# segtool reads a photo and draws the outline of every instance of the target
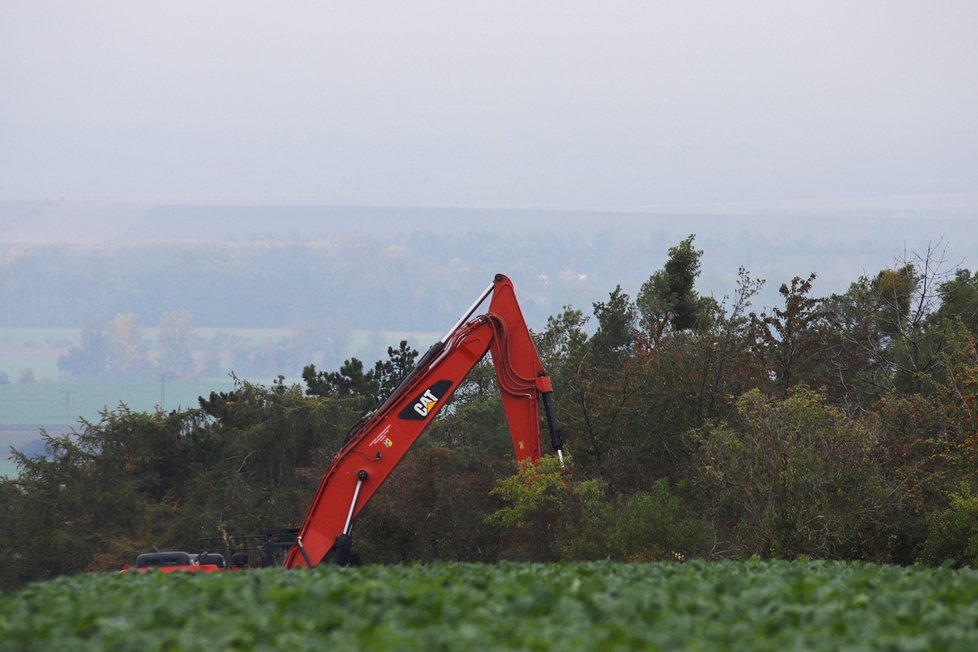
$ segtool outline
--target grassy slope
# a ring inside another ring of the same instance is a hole
[[[347,569],[325,568],[311,572],[271,570],[213,575],[93,575],[59,579],[0,596],[0,650],[39,649],[150,650],[261,649],[477,650],[495,649],[566,650],[622,649],[797,650],[873,649],[914,650],[978,650],[978,572],[817,562],[690,563],[686,564],[434,565]]]

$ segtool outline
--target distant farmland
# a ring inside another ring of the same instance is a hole
[[[6,377],[8,382],[0,385],[0,475],[9,475],[16,471],[8,453],[11,446],[28,453],[40,453],[40,429],[55,435],[80,427],[80,420],[98,421],[100,411],[117,409],[122,403],[136,411],[153,411],[159,407],[168,410],[197,406],[199,396],[206,396],[212,391],[229,391],[234,385],[229,372],[214,377],[193,379],[154,378],[138,380],[128,379],[79,379],[61,374],[56,362],[70,347],[79,345],[80,333],[78,329],[46,328],[0,328],[0,378]],[[405,339],[418,348],[425,348],[440,335],[431,333],[350,331],[343,357],[358,356],[368,364],[385,356],[385,348]],[[202,329],[194,331],[205,340],[220,332],[241,337],[256,343],[290,336],[290,329]],[[239,378],[268,385],[274,377],[238,373]],[[293,372],[281,370],[289,382],[300,382]],[[151,339],[156,336],[156,329],[146,328],[146,336]]]
[[[68,380],[0,385],[0,475],[10,475],[15,469],[9,458],[9,450],[11,446],[28,453],[40,453],[40,430],[44,429],[52,434],[59,434],[80,426],[80,420],[98,421],[100,410],[115,409],[123,404],[136,411],[153,411],[159,406],[169,410],[196,406],[198,397],[207,395],[212,391],[227,391],[233,388],[233,380],[228,379],[147,381],[117,380]]]

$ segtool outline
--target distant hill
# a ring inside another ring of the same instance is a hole
[[[459,233],[475,230],[503,235],[525,231],[573,232],[583,235],[610,232],[646,237],[658,234],[696,234],[735,237],[745,233],[760,240],[776,237],[824,242],[833,238],[851,239],[904,237],[912,240],[941,234],[969,237],[978,214],[978,192],[947,195],[837,200],[671,206],[619,207],[596,210],[521,208],[273,205],[136,204],[60,201],[0,202],[0,243],[101,243],[115,241],[307,240],[328,239],[337,235],[393,235],[418,232]]]
[[[871,274],[938,243],[945,250],[947,266],[978,267],[978,194],[716,206],[626,207],[602,210],[318,206],[136,205],[61,201],[0,203],[0,305],[6,305],[0,325],[73,326],[131,311],[140,313],[150,326],[163,311],[184,307],[192,310],[199,326],[287,327],[308,319],[339,319],[350,328],[438,331],[499,271],[511,275],[519,287],[531,325],[537,329],[566,303],[587,311],[619,283],[633,297],[645,279],[664,263],[668,248],[692,232],[704,253],[700,291],[720,297],[733,291],[739,266],[768,281],[757,306],[778,303],[777,286],[797,275],[818,274],[813,293],[819,296],[842,291],[861,274]]]

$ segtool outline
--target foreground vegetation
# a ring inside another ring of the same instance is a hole
[[[938,249],[853,281],[846,294],[817,297],[815,275],[794,277],[781,285],[782,306],[757,314],[750,306],[760,284],[743,270],[730,297],[704,297],[696,291],[701,256],[691,236],[671,249],[664,267],[653,272],[633,300],[618,286],[587,315],[569,306],[537,334],[537,346],[553,380],[558,418],[565,426],[572,471],[565,472],[551,459],[517,473],[491,366],[479,364],[413,451],[383,486],[355,526],[354,549],[369,563],[448,560],[469,562],[797,558],[971,566],[978,563],[978,275],[945,267]],[[352,358],[332,372],[306,367],[302,384],[240,382],[232,390],[208,395],[196,407],[154,414],[117,408],[65,435],[46,437],[46,456],[18,455],[19,475],[0,481],[0,549],[17,551],[0,566],[0,586],[10,588],[64,574],[117,569],[151,547],[196,550],[200,537],[254,533],[265,527],[297,525],[350,425],[385,396],[418,355],[404,342],[372,367]]]
[[[93,650],[332,649],[408,650],[661,650],[827,650],[850,649],[915,650],[974,650],[978,644],[978,572],[879,566],[859,563],[750,561],[737,563],[577,564],[452,564],[320,569],[311,572],[272,570],[212,575],[174,574],[117,575],[97,574],[35,584],[15,594],[0,595],[0,650],[53,649]]]

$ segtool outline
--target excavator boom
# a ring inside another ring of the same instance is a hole
[[[511,281],[500,274],[456,325],[420,359],[417,365],[381,406],[370,415],[339,452],[326,472],[284,565],[289,568],[317,565],[322,562],[347,563],[352,525],[357,516],[471,370],[487,353],[491,353],[517,460],[537,460],[541,454],[539,400],[543,401],[554,449],[560,454],[562,447],[551,404],[551,382],[542,365],[518,304]],[[488,312],[475,318],[469,318],[491,292],[492,296]]]

